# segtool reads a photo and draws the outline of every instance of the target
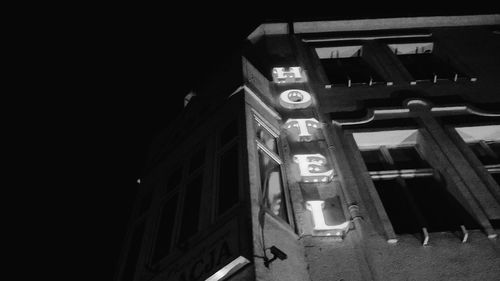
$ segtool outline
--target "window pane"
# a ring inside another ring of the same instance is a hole
[[[155,252],[154,250],[153,262],[155,263],[165,256],[170,252],[170,248],[173,231],[175,220],[177,204],[178,196],[178,192],[167,201],[166,201],[162,208],[161,217],[158,232],[156,237]]]
[[[394,180],[382,180],[380,181],[375,181],[374,184],[394,229],[397,234],[410,233],[416,233],[421,231],[421,227],[418,223],[417,219],[411,208],[403,189],[404,187],[400,185],[398,181]]]
[[[173,171],[168,177],[166,184],[166,191],[167,193],[172,190],[179,185],[182,179],[182,165],[176,165]]]
[[[200,144],[196,147],[201,147],[191,156],[189,168],[189,173],[191,173],[204,164],[205,160],[206,151],[206,147]]]
[[[480,142],[475,142],[473,143],[469,143],[469,146],[479,160],[485,165],[495,164],[495,160],[481,144]]]
[[[152,196],[153,192],[152,191],[148,191],[141,199],[139,205],[139,215],[141,215],[148,210],[151,204],[152,200]]]
[[[491,173],[491,175],[495,181],[496,181],[499,186],[500,184],[500,173]]]
[[[352,84],[368,84],[372,79],[372,82],[383,82],[383,79],[373,69],[362,57],[350,57],[348,58],[342,58],[322,59],[321,62],[324,68],[325,73],[327,76],[330,83],[334,85],[337,84],[347,85],[350,78]]]
[[[494,156],[496,163],[500,163],[500,142],[488,142],[488,145],[492,151],[493,151],[495,155]]]
[[[239,171],[238,150],[238,146],[235,144],[228,150],[224,152],[220,159],[219,184],[219,192],[218,199],[219,209],[218,213],[222,214],[233,206],[238,202],[239,189],[238,176]]]
[[[392,148],[388,150],[393,160],[396,169],[409,169],[428,168],[429,166],[426,161],[422,159],[414,147],[403,147],[399,148]]]
[[[491,220],[490,221],[490,222],[493,228],[498,229],[500,229],[500,219],[493,219]]]
[[[288,217],[286,207],[285,199],[283,191],[283,186],[282,182],[281,175],[280,165],[273,160],[263,151],[259,150],[259,162],[261,181],[262,194],[263,194],[265,206],[274,214],[280,217],[288,222]]]
[[[432,177],[424,177],[422,178],[417,178],[407,179],[406,182],[411,193],[423,216],[428,224],[428,230],[434,232],[459,230],[462,223],[468,228],[478,228],[475,222],[470,216],[450,193],[448,193],[443,184]]]
[[[361,151],[361,154],[364,161],[367,167],[368,171],[378,171],[386,169],[387,164],[386,164],[384,159],[379,149],[375,149],[377,150],[369,150]]]
[[[132,236],[125,266],[122,276],[121,280],[126,281],[132,281],[135,273],[139,254],[140,252],[142,239],[145,225],[142,221],[134,230]]]
[[[465,77],[465,75],[456,70],[451,64],[445,61],[432,53],[422,53],[418,54],[412,54],[398,55],[398,57],[407,70],[408,70],[415,80],[428,80],[433,81],[435,74],[438,79],[445,79],[454,80],[456,75],[459,77]]]
[[[275,137],[266,129],[258,122],[254,122],[256,123],[256,136],[259,141],[263,144],[270,150],[276,153],[277,153],[277,143]]]
[[[398,57],[402,63],[415,80],[433,80],[433,75],[432,64],[430,58],[428,54],[411,54],[407,55],[398,55]]]
[[[337,85],[347,85],[348,83],[348,79],[346,70],[344,66],[344,63],[340,60],[342,59],[322,59],[321,62],[324,69],[326,75],[330,83],[330,84]]]
[[[197,233],[198,229],[199,219],[199,213],[201,201],[202,181],[202,175],[200,174],[187,185],[186,195],[184,201],[183,213],[180,232],[179,237],[180,243],[185,241],[192,236]]]

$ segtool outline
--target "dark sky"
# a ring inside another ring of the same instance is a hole
[[[124,237],[134,198],[137,191],[136,181],[141,173],[149,145],[153,137],[169,124],[170,120],[178,115],[183,107],[183,98],[193,86],[203,66],[216,63],[218,57],[238,46],[250,31],[258,25],[258,18],[250,20],[244,16],[227,14],[220,12],[202,15],[184,10],[180,13],[186,18],[171,18],[156,11],[145,10],[135,11],[127,9],[128,13],[115,16],[112,20],[106,21],[105,29],[98,32],[100,47],[98,57],[103,60],[99,63],[100,68],[94,77],[99,81],[96,86],[105,85],[96,91],[94,98],[98,103],[93,112],[92,123],[97,123],[98,130],[93,146],[97,146],[101,159],[96,159],[100,181],[97,193],[105,196],[103,203],[107,216],[102,218],[104,223],[107,245],[111,254],[108,265],[110,272],[114,271],[115,265]]]
[[[329,13],[321,9],[304,11],[294,10],[282,11],[275,9],[271,11],[258,6],[245,11],[245,7],[199,7],[192,9],[185,7],[171,8],[143,7],[130,6],[113,9],[89,27],[81,27],[89,41],[82,40],[82,49],[90,50],[86,68],[91,68],[92,72],[85,75],[90,79],[80,105],[85,113],[81,124],[86,124],[87,118],[95,125],[92,135],[83,136],[97,152],[93,164],[98,175],[93,191],[101,200],[106,213],[98,214],[103,223],[103,228],[97,231],[106,237],[105,244],[111,256],[107,265],[110,273],[114,272],[116,259],[119,254],[137,187],[136,180],[140,175],[148,147],[153,137],[163,128],[182,110],[184,96],[192,87],[200,66],[216,63],[217,57],[237,47],[244,38],[265,19],[305,19],[317,16],[324,19],[331,18],[381,17],[450,14],[469,14],[489,12],[485,7],[472,9],[468,8],[442,9],[430,8],[411,11],[369,9],[346,12],[331,9]],[[84,109],[89,102],[89,111]]]

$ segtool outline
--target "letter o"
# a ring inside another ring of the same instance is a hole
[[[298,89],[292,89],[284,91],[280,95],[280,102],[281,106],[282,106],[289,109],[295,109],[306,108],[310,105],[312,104],[312,100],[311,96],[308,92]]]

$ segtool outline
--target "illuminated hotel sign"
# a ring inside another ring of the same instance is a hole
[[[314,131],[320,128],[319,122],[314,118],[309,118],[307,119],[290,119],[286,122],[284,126],[288,132],[292,132],[298,141],[303,141],[310,142],[313,138]]]
[[[299,165],[300,174],[302,182],[327,182],[331,180],[333,176],[333,170],[326,170],[325,166],[326,162],[326,158],[320,154],[298,154],[293,156],[294,162]]]
[[[330,235],[341,236],[349,226],[351,222],[347,221],[337,225],[326,225],[325,218],[323,213],[323,209],[325,202],[321,200],[315,200],[313,201],[307,201],[306,206],[312,213],[313,222],[315,231],[322,231],[326,232],[326,235]]]
[[[304,82],[306,81],[305,76],[302,71],[301,67],[290,67],[287,69],[284,67],[275,67],[272,72],[273,80],[276,83],[291,83]]]
[[[291,109],[296,109],[305,108],[309,107],[312,103],[312,99],[310,94],[307,92],[302,90],[296,89],[291,89],[285,91],[280,94],[280,105],[281,105],[286,108]]]
[[[334,205],[328,204],[327,211],[325,207],[325,201],[321,200],[310,200],[313,198],[305,198],[306,202],[306,208],[311,212],[313,225],[312,234],[320,236],[329,236],[342,237],[350,226],[350,221],[346,221],[340,203]],[[294,145],[292,145],[293,162],[297,165],[300,177],[299,181],[303,183],[312,184],[324,184],[330,182],[333,178],[334,174],[334,170],[328,168],[326,157],[319,153],[315,153],[314,149],[307,154],[293,154],[293,149]],[[312,142],[320,131],[321,125],[316,118],[289,118],[283,127],[293,142]],[[312,104],[313,100],[311,94],[304,90],[293,88],[289,88],[282,91],[279,95],[279,103],[284,109],[291,110],[293,115],[293,110],[300,110],[309,108]],[[292,84],[300,82],[306,82],[306,78],[303,71],[300,67],[291,67],[287,69],[281,67],[277,67],[273,69],[273,81],[280,85],[293,87]],[[326,221],[324,212],[328,213],[329,225]],[[315,147],[315,143],[310,143],[309,147]],[[303,117],[304,111],[301,111],[300,116]],[[334,197],[326,200],[335,200]]]

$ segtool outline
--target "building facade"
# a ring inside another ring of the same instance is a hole
[[[115,280],[131,281],[266,280],[307,281],[344,280],[500,280],[500,245],[497,238],[500,228],[500,15],[481,15],[273,23],[262,24],[250,34],[241,54],[236,54],[206,88],[190,99],[182,116],[153,143],[149,162],[140,183],[139,193]]]

